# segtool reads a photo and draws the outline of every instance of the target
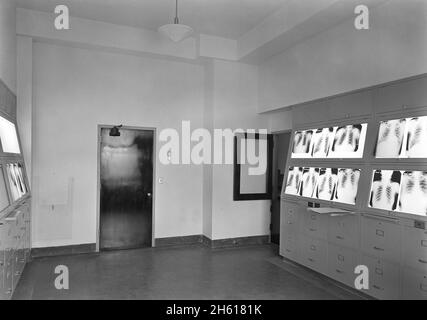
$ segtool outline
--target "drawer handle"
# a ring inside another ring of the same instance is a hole
[[[311,219],[313,220],[317,220],[317,216],[315,215],[311,215]]]
[[[340,274],[343,274],[344,272],[338,269],[336,269],[336,272]]]
[[[318,229],[310,228],[309,231],[314,232],[318,231],[316,230]]]
[[[288,221],[288,223],[287,221],[288,225],[292,225],[293,224],[292,221]]]
[[[377,247],[375,245],[374,250],[381,251],[385,251],[383,248]]]
[[[384,237],[384,231],[382,230],[377,229],[376,231],[376,235],[381,236],[379,237]]]
[[[427,261],[421,259],[418,260],[420,263],[427,264]]]
[[[314,263],[316,261],[314,259],[310,258],[308,258],[309,261]]]
[[[373,285],[373,289],[374,288],[378,290],[384,290],[384,289],[376,285]]]
[[[315,245],[311,245],[310,249],[313,251],[316,251],[316,246]]]
[[[344,237],[340,236],[336,236],[336,239],[340,240],[344,240]]]
[[[15,276],[20,276],[21,274],[21,272],[17,271],[15,274]]]
[[[290,249],[286,249],[286,252],[291,253],[292,251]]]

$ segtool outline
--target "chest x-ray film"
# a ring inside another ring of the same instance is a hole
[[[13,201],[15,201],[22,197],[22,193],[21,189],[19,185],[18,178],[16,175],[13,164],[7,164],[6,166],[6,170],[10,187],[10,189]]]
[[[289,170],[288,177],[285,190],[285,193],[291,195],[298,195],[300,186],[301,184],[303,172],[303,168],[299,167],[290,167]]]
[[[2,168],[0,165],[0,211],[2,211],[4,209],[9,206],[10,202],[8,197],[6,185]]]
[[[320,168],[316,191],[316,198],[323,200],[329,200],[327,201],[333,200],[333,196],[336,189],[337,182],[338,178],[337,173],[338,175],[338,169],[334,168]]]
[[[362,158],[363,156],[364,147],[366,138],[367,124],[358,124],[354,125],[349,125],[341,126],[336,129],[332,146],[328,156],[330,158]]]
[[[382,121],[380,123],[379,130],[375,152],[376,158],[397,158],[401,156],[404,151],[403,145],[405,132],[406,119],[398,119],[394,120]]]
[[[427,216],[427,172],[417,171],[404,171],[402,177],[402,181],[400,191],[400,197],[398,211],[406,213],[414,214],[423,216]]]
[[[14,164],[13,167],[15,174],[16,177],[18,182],[18,186],[21,194],[24,195],[27,193],[27,189],[25,184],[23,175],[22,170],[22,169],[18,164]]]
[[[406,153],[406,157],[411,158],[427,158],[427,116],[423,116],[425,117],[409,118],[407,120],[407,126]]]
[[[303,131],[296,131],[294,137],[292,153],[292,158],[307,158],[311,157],[311,144],[314,131],[312,130],[307,130]]]
[[[313,197],[315,192],[314,192],[317,185],[318,178],[320,169],[318,168],[305,168],[304,167],[303,172],[302,180],[300,188],[300,195],[306,197]]]
[[[313,137],[312,142],[312,150],[311,154],[313,158],[325,158],[328,156],[333,139],[336,128],[332,127],[328,127],[330,128],[325,128],[317,129]]]
[[[360,169],[339,169],[338,174],[336,190],[335,194],[334,201],[342,203],[350,204],[354,205],[356,202],[356,200],[360,175]]]
[[[402,175],[400,171],[392,170],[375,170],[373,176],[371,187],[371,193],[370,197],[369,206],[372,208],[387,210],[392,211],[396,210],[398,203],[400,187]]]

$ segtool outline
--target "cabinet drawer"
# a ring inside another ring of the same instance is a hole
[[[13,269],[12,262],[5,270],[4,274],[4,278],[3,295],[5,299],[9,299],[12,297],[13,289]]]
[[[346,216],[330,216],[328,226],[328,241],[335,244],[340,246],[344,246],[350,248],[359,248],[359,216],[353,215],[348,215]]]
[[[296,229],[298,229],[299,225],[299,217],[297,213],[290,213],[284,215],[284,226],[286,227],[290,227]]]
[[[422,300],[427,300],[427,269],[423,272],[418,271],[414,269],[406,267],[403,273],[403,294],[402,292],[403,299]]]
[[[5,295],[4,284],[4,271],[2,268],[0,271],[0,300],[2,300],[6,299]]]
[[[281,246],[280,248],[282,256],[283,256],[296,262],[298,257],[297,252],[298,247],[297,244],[297,237],[293,235],[283,235],[281,239]]]
[[[326,273],[327,269],[327,247],[326,242],[316,239],[308,237],[305,237],[302,243],[303,243],[301,257],[301,263],[306,266],[312,269],[321,273]]]
[[[328,275],[334,279],[345,284],[349,286],[354,287],[354,281],[356,276],[354,272],[356,267],[358,264],[357,253],[350,249],[345,248],[330,244],[328,250]]]
[[[374,218],[362,217],[362,249],[364,253],[375,256],[382,259],[386,259],[392,261],[400,261],[401,257],[401,232],[402,228],[399,224]]]
[[[384,260],[378,259],[365,255],[362,259],[362,264],[368,267],[369,271],[369,289],[367,293],[379,299],[389,300],[392,299],[399,299],[399,292],[400,294],[399,285],[400,281],[399,274],[399,266]]]
[[[404,248],[404,263],[408,266],[413,267],[417,269],[422,271],[427,269],[427,230],[423,230],[409,227],[405,227],[404,230],[403,244]]]
[[[303,229],[307,236],[324,240],[327,240],[327,228],[328,230],[327,222],[328,216],[308,211],[307,210],[304,214],[304,224]]]

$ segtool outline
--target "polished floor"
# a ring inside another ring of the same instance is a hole
[[[305,269],[283,261],[277,254],[277,247],[268,245],[240,248],[212,250],[197,244],[196,246],[167,248],[130,250],[92,254],[43,258],[35,259],[26,266],[24,273],[14,295],[13,299],[203,299],[247,299],[252,300],[275,299],[357,299],[361,297],[336,285],[325,278]],[[57,265],[66,265],[69,270],[69,290],[57,290],[54,285],[55,275],[54,270]]]

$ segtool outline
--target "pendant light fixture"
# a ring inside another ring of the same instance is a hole
[[[185,39],[190,36],[193,32],[193,30],[191,27],[179,23],[178,12],[178,0],[176,0],[176,13],[174,21],[174,23],[161,26],[158,30],[161,34],[175,42],[179,42]]]

